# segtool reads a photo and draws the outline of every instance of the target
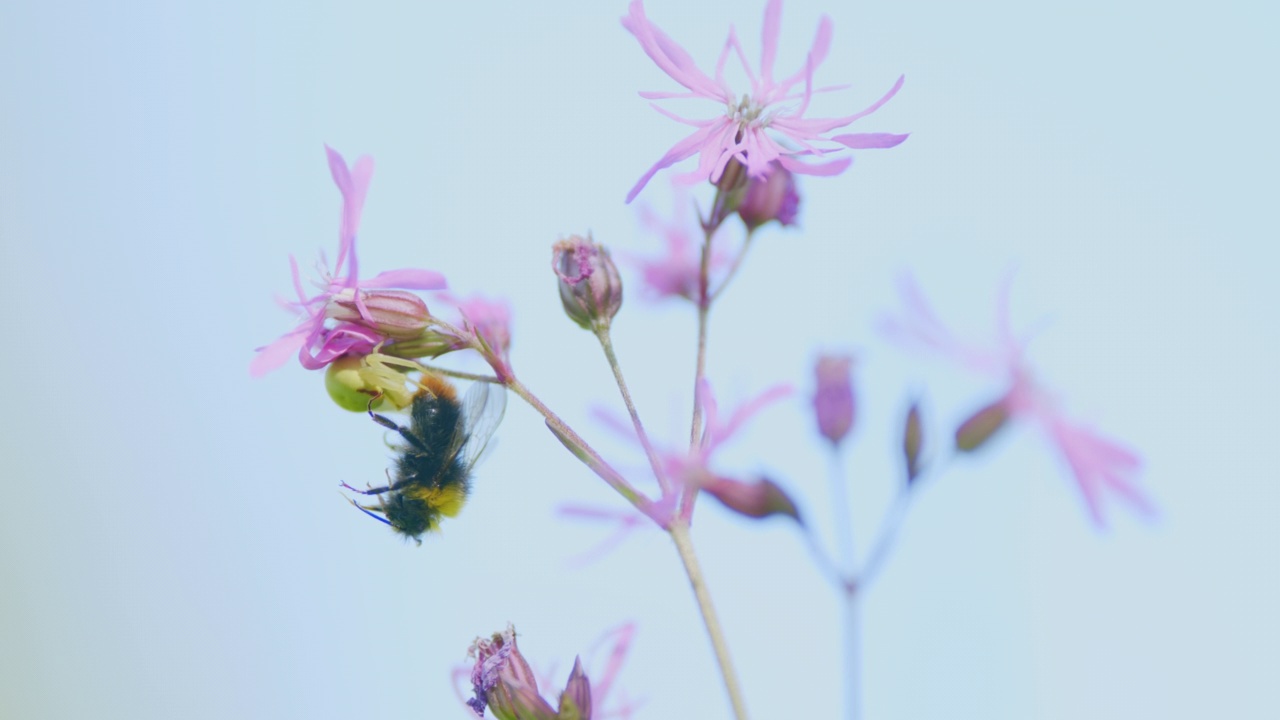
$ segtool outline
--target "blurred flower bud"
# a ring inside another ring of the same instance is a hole
[[[569,317],[586,330],[607,327],[622,303],[622,281],[607,249],[591,240],[574,235],[553,244],[553,269],[559,279],[559,291],[564,308]]]
[[[921,467],[920,461],[923,444],[923,431],[918,402],[913,402],[908,412],[904,428],[902,445],[907,472],[907,484],[913,483],[919,475]]]
[[[558,720],[591,720],[592,712],[592,703],[590,683],[581,666],[580,658],[575,658],[575,662],[570,676],[560,697],[559,706]]]
[[[749,229],[753,230],[775,219],[781,226],[790,226],[794,224],[798,214],[800,199],[793,174],[776,163],[771,163],[770,172],[765,177],[751,177],[747,184],[744,196],[737,208],[738,214]]]
[[[466,341],[452,334],[433,328],[425,331],[411,339],[401,340],[383,345],[382,350],[388,355],[403,358],[434,358],[467,347]]]
[[[701,483],[702,490],[713,496],[731,510],[748,517],[759,519],[775,515],[784,515],[790,517],[798,523],[803,524],[799,512],[794,503],[784,491],[774,482],[766,478],[749,483],[722,477],[714,477]]]
[[[977,411],[962,423],[955,433],[955,442],[957,450],[964,452],[974,452],[982,446],[1004,426],[1009,417],[1006,398],[1002,398]]]
[[[856,417],[856,407],[851,375],[853,358],[846,356],[828,356],[820,356],[815,366],[815,372],[817,387],[814,398],[814,408],[820,434],[838,446],[853,428]]]
[[[394,290],[346,290],[333,295],[326,307],[326,316],[341,322],[349,322],[371,328],[386,338],[397,339],[411,339],[420,335],[429,326],[430,316],[425,302],[413,292]]]
[[[503,633],[495,633],[488,639],[478,638],[473,644],[468,654],[476,660],[471,675],[474,697],[466,703],[479,715],[483,716],[486,706],[498,720],[557,720],[557,712],[538,695],[536,678],[527,662],[518,651],[514,627],[509,624]]]

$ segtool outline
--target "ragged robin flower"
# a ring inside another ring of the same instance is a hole
[[[769,0],[765,8],[759,73],[753,71],[732,27],[716,65],[714,79],[699,69],[688,52],[646,18],[642,0],[633,0],[621,24],[635,37],[648,57],[688,92],[641,92],[641,96],[649,100],[702,98],[715,102],[723,112],[709,119],[685,119],[653,103],[657,112],[697,130],[671,147],[637,182],[626,198],[630,203],[657,172],[698,154],[698,167],[677,179],[689,184],[707,180],[717,183],[732,158],[740,162],[751,177],[762,178],[767,174],[770,163],[776,162],[793,173],[836,176],[852,163],[849,157],[814,163],[801,162],[800,157],[820,158],[847,149],[891,148],[906,140],[907,134],[867,133],[829,134],[876,111],[897,93],[903,83],[901,76],[884,96],[860,112],[837,118],[804,118],[813,95],[844,87],[813,87],[813,75],[826,58],[832,39],[832,23],[825,15],[819,22],[818,31],[802,68],[778,81],[773,77],[780,28],[781,0]],[[731,51],[738,57],[750,84],[750,92],[738,95],[730,87],[723,72]]]
[[[1091,517],[1098,526],[1104,525],[1103,500],[1110,493],[1142,515],[1152,515],[1155,508],[1135,481],[1143,463],[1133,451],[1065,415],[1058,400],[1037,381],[1025,357],[1026,339],[1014,336],[1009,319],[1009,280],[1001,286],[996,310],[996,342],[988,344],[967,343],[942,324],[911,277],[904,277],[899,285],[904,310],[883,320],[883,328],[890,338],[904,345],[939,354],[969,369],[1002,381],[1005,388],[994,401],[984,406],[961,425],[956,434],[957,449],[963,452],[976,451],[1010,421],[1021,421],[1038,427],[1059,451],[1075,479]]]
[[[290,257],[294,289],[298,299],[284,304],[304,317],[295,328],[267,346],[259,348],[250,366],[250,373],[256,377],[282,366],[295,351],[302,366],[311,370],[323,368],[343,356],[361,356],[369,353],[380,344],[415,337],[426,328],[429,316],[425,303],[407,290],[439,290],[446,287],[445,278],[437,272],[415,269],[402,269],[383,272],[367,280],[360,280],[356,244],[357,232],[374,164],[370,156],[362,156],[350,168],[339,153],[326,146],[331,175],[343,198],[338,251],[332,270],[325,269],[318,294],[309,295],[304,291],[296,259]]]

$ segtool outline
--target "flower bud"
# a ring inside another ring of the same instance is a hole
[[[701,489],[713,496],[728,508],[744,516],[756,519],[760,519],[776,515],[784,515],[793,519],[798,523],[803,524],[798,510],[795,504],[779,486],[771,480],[764,478],[750,483],[723,477],[716,477],[702,482]]]
[[[820,434],[838,446],[853,428],[856,417],[856,407],[851,375],[853,358],[846,356],[821,356],[815,366],[815,372],[817,387],[814,398],[814,408]]]
[[[921,469],[921,453],[923,445],[923,431],[918,402],[912,402],[904,426],[902,445],[903,454],[906,466],[908,485],[912,484],[919,477]]]
[[[494,633],[490,639],[476,639],[468,654],[476,660],[471,675],[474,697],[466,703],[479,715],[483,716],[486,707],[500,720],[557,720],[557,712],[538,695],[536,679],[528,663],[517,650],[515,628],[509,624],[503,633]]]
[[[592,703],[590,683],[581,666],[580,658],[575,658],[575,662],[570,676],[560,697],[559,706],[558,720],[591,720],[592,712]]]
[[[769,173],[762,177],[751,177],[747,184],[743,198],[737,208],[738,214],[749,229],[753,230],[772,220],[776,220],[781,226],[790,226],[795,223],[798,213],[800,199],[793,174],[775,162],[771,164]]]
[[[413,292],[394,290],[347,290],[333,295],[326,308],[326,315],[340,322],[356,323],[372,329],[385,337],[393,339],[409,339],[417,337],[429,326],[430,318],[425,302]]]
[[[585,329],[606,328],[622,304],[622,285],[619,273],[607,249],[591,240],[576,235],[554,243],[552,267],[559,279],[559,289],[562,303],[569,317]]]
[[[1009,412],[1006,398],[1001,398],[977,411],[961,424],[955,432],[955,442],[957,450],[964,452],[973,452],[980,448],[1005,425],[1009,417]]]

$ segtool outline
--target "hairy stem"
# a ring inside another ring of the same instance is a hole
[[[714,303],[723,293],[732,280],[736,275],[744,260],[751,246],[754,235],[754,229],[748,228],[742,247],[733,262],[725,276],[710,297],[710,303]]]
[[[458,379],[495,384],[502,384],[501,380],[495,376],[471,373],[453,370],[425,364],[419,362],[418,364],[424,372],[428,372]]]
[[[596,334],[608,361],[638,437],[643,447],[664,496],[668,494],[671,490],[669,481],[662,469],[661,464],[639,416],[626,383],[613,347],[609,327],[597,328]]]
[[[505,383],[508,388],[526,401],[544,417],[549,428],[570,451],[637,509],[649,516],[653,516],[653,506],[652,501],[632,486],[574,431],[553,412],[522,383],[512,375]]]
[[[740,685],[730,657],[725,638],[717,617],[690,538],[688,524],[681,520],[674,520],[668,529],[682,561],[699,606],[725,685],[736,720],[747,720],[748,716]]]

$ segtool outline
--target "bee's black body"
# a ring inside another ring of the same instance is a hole
[[[460,404],[454,387],[441,377],[427,374],[419,383],[420,389],[411,402],[407,427],[370,410],[370,417],[380,425],[399,434],[404,442],[397,447],[399,451],[391,484],[384,487],[358,490],[343,483],[349,489],[364,495],[379,495],[380,504],[375,506],[357,505],[360,509],[389,525],[400,534],[418,541],[422,534],[437,529],[441,517],[456,515],[465,502],[471,487],[470,470],[501,415],[506,398],[499,394],[496,401],[490,401],[486,392],[478,393],[476,402],[469,393],[467,409]],[[467,413],[483,415],[489,403],[493,422],[480,441],[481,448],[464,448],[472,438],[469,426],[475,419]]]

